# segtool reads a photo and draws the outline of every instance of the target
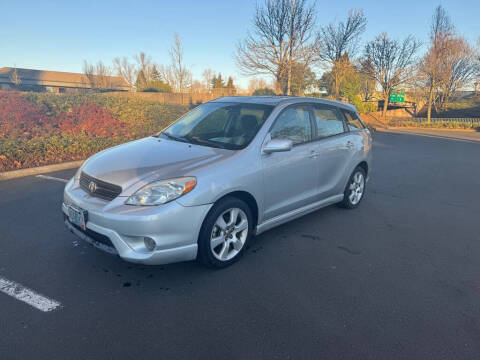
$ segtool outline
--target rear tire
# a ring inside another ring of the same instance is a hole
[[[223,268],[228,266],[237,261],[243,254],[253,231],[253,222],[251,210],[245,202],[235,197],[225,197],[214,205],[203,222],[198,241],[198,252],[197,259],[206,266],[214,268]]]
[[[359,206],[364,196],[366,188],[366,174],[365,170],[361,166],[357,166],[352,173],[346,186],[344,192],[344,199],[338,205],[343,208],[349,209],[353,209]]]

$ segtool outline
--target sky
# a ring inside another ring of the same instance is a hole
[[[141,51],[147,52],[159,65],[170,63],[169,52],[175,31],[180,35],[184,49],[185,62],[191,69],[194,79],[200,80],[204,69],[209,68],[222,73],[222,77],[232,76],[239,86],[247,87],[249,78],[242,75],[236,66],[233,57],[236,43],[243,38],[251,27],[251,22],[257,2],[264,0],[216,0],[100,1],[86,0],[42,1],[0,0],[0,12],[2,19],[0,26],[0,67],[4,66],[73,72],[82,72],[83,61],[96,62],[100,60],[110,65],[114,57],[131,57]],[[368,21],[367,29],[362,38],[362,43],[372,39],[381,32],[387,32],[391,37],[402,38],[410,33],[426,43],[431,16],[435,7],[440,4],[447,10],[458,31],[473,43],[480,35],[480,0],[404,0],[400,1],[346,0],[328,1],[316,0],[317,27],[344,19],[349,9],[363,9]]]

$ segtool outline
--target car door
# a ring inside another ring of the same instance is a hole
[[[294,143],[290,151],[261,154],[264,178],[264,215],[266,220],[303,206],[315,201],[318,171],[316,155],[312,141],[312,124],[310,107],[306,105],[295,105],[287,108],[282,111],[273,124],[267,137],[266,142],[272,139],[289,139]]]
[[[317,187],[320,200],[343,193],[347,174],[349,169],[352,152],[353,143],[349,137],[349,133],[344,121],[343,115],[337,107],[331,105],[321,104],[313,104],[312,108],[314,121],[316,132],[313,144],[315,150],[318,154],[318,180]]]

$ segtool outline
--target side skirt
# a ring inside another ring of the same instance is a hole
[[[339,194],[308,205],[302,207],[291,211],[287,213],[280,215],[265,221],[261,224],[257,225],[255,234],[257,235],[273,228],[287,222],[300,217],[309,213],[338,202],[342,201],[344,196],[343,194]]]

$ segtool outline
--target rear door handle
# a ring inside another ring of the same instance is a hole
[[[350,141],[348,141],[346,145],[348,147],[346,148],[352,149],[354,147],[354,143]]]
[[[314,150],[313,149],[310,153],[309,157],[312,158],[316,158],[318,156],[318,152],[317,152]]]

